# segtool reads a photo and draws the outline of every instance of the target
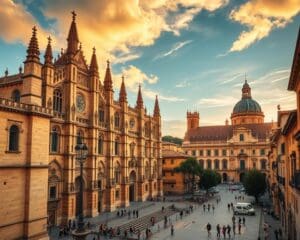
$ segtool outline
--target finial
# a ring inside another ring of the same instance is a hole
[[[245,72],[245,83],[247,83],[247,74]]]
[[[124,75],[122,73],[122,77],[121,78],[123,83],[124,81]]]
[[[35,25],[32,29],[33,30],[33,34],[35,37],[37,29]]]
[[[82,48],[82,43],[80,41],[79,46],[80,51]]]
[[[72,19],[74,23],[76,19],[76,17],[77,15],[75,11],[74,10],[70,13],[72,14]]]
[[[107,68],[111,67],[110,66],[110,62],[111,61],[107,60]]]
[[[279,103],[277,106],[277,110],[280,111],[281,107]]]
[[[52,39],[51,38],[49,35],[47,39],[48,39],[48,44],[51,44]]]
[[[20,64],[19,70],[19,74],[23,73],[22,72],[22,66]]]
[[[96,52],[96,48],[94,46],[93,48],[93,54],[97,53]]]
[[[61,50],[61,55],[63,55],[64,51],[62,47]]]
[[[6,78],[8,75],[8,68],[6,68],[5,73]]]

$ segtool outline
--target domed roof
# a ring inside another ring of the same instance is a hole
[[[246,79],[242,89],[242,99],[235,105],[233,110],[233,114],[242,113],[250,113],[248,112],[255,113],[262,113],[262,111],[260,106],[256,101],[252,99],[251,93],[251,89],[248,83],[247,84],[247,80]]]
[[[254,112],[261,113],[262,111],[260,106],[256,101],[251,98],[242,98],[234,107],[233,111],[234,115],[236,113],[241,113]]]

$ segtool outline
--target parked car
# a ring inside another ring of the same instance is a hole
[[[219,190],[215,187],[210,187],[212,188],[208,189],[208,193],[212,193],[215,194],[219,193]]]
[[[237,215],[255,215],[255,210],[251,204],[252,203],[238,203],[234,205],[234,214]]]
[[[245,193],[245,189],[246,188],[242,187],[239,189],[239,193]]]

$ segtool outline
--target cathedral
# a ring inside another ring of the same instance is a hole
[[[269,138],[273,128],[276,127],[276,123],[264,123],[264,115],[259,104],[252,98],[250,85],[245,81],[242,90],[242,98],[234,107],[231,116],[231,125],[227,119],[224,125],[210,126],[199,126],[199,112],[187,112],[187,128],[182,147],[186,154],[193,156],[198,160],[203,169],[213,169],[220,173],[223,182],[233,181],[238,182],[242,181],[246,171],[252,169],[258,169],[267,175],[268,167],[268,154],[270,150],[270,142]]]
[[[129,206],[131,201],[141,201],[162,196],[161,149],[161,117],[157,96],[155,101],[153,115],[147,113],[143,101],[141,86],[139,88],[135,107],[128,106],[125,80],[123,76],[118,100],[114,99],[113,83],[109,60],[103,81],[99,77],[99,72],[95,47],[89,65],[86,61],[80,45],[75,13],[74,12],[67,39],[67,48],[55,60],[53,56],[50,36],[42,62],[38,45],[37,30],[34,26],[23,68],[20,67],[18,74],[9,75],[7,70],[0,80],[0,189],[1,194],[0,217],[0,235],[5,239],[34,239],[47,238],[47,226],[65,223],[76,217],[78,210],[78,202],[80,180],[79,176],[80,172],[79,164],[76,160],[76,145],[83,142],[88,146],[88,153],[83,170],[84,216],[96,216],[105,211],[112,211],[119,207]]]

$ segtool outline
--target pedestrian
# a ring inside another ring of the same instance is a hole
[[[183,211],[180,211],[180,217],[182,220],[183,215]]]
[[[203,204],[203,210],[205,213],[206,206],[207,205]]]
[[[136,218],[140,217],[139,216],[139,212],[140,211],[136,210]]]
[[[236,233],[236,224],[234,222],[232,227],[233,231],[234,236]]]
[[[243,217],[242,222],[243,220],[243,224],[245,227],[245,217]]]
[[[218,223],[216,227],[217,233],[217,238],[220,238],[220,233],[221,229],[219,224]]]
[[[210,210],[210,204],[208,202],[208,213]]]
[[[131,210],[129,210],[128,213],[128,219],[132,218],[131,217]]]
[[[241,224],[239,222],[238,229],[239,234],[241,234]]]
[[[228,211],[230,211],[230,204],[228,202],[227,208],[228,206]]]
[[[206,227],[207,228],[208,236],[209,238],[211,235],[211,231],[210,233],[211,229],[211,225],[209,222]]]
[[[274,230],[275,238],[277,240],[278,240],[278,234],[279,234],[277,229]]]
[[[172,223],[171,228],[171,236],[175,235],[174,234],[174,225]]]
[[[238,221],[240,225],[241,224],[241,220],[242,221],[240,217],[239,217]]]
[[[212,209],[214,214],[215,207],[214,204],[212,204]]]
[[[231,228],[229,224],[227,226],[227,233],[230,240],[231,237]]]
[[[226,236],[226,226],[224,224],[222,230],[223,237],[225,240]]]
[[[233,225],[235,222],[235,216],[233,214],[232,221]]]
[[[281,240],[282,238],[282,230],[283,229],[279,228],[278,233]]]

